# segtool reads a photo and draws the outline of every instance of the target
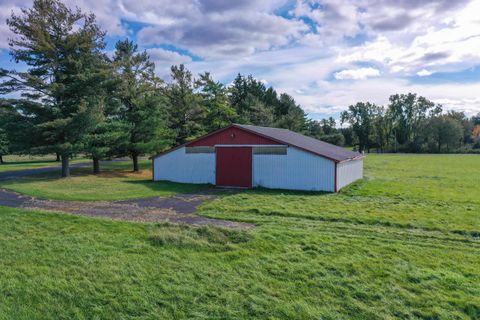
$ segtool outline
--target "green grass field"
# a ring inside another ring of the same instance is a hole
[[[480,175],[480,157],[463,155],[373,155],[367,157],[365,164],[366,179],[336,194],[303,193],[272,190],[255,190],[224,194],[201,207],[199,214],[211,217],[253,222],[258,226],[251,230],[228,230],[216,228],[122,222],[58,214],[0,208],[0,319],[72,318],[81,319],[253,319],[480,319],[480,204],[477,187]],[[119,179],[112,173],[101,179]],[[96,180],[91,180],[91,188],[96,188]],[[43,180],[39,179],[29,183],[36,184]]]
[[[206,188],[206,186],[185,184],[166,182],[152,182],[151,163],[149,160],[142,160],[140,163],[141,172],[137,173],[131,172],[131,161],[123,161],[107,163],[101,165],[102,174],[98,175],[93,175],[91,166],[71,169],[71,177],[64,179],[60,178],[59,172],[55,172],[46,174],[38,174],[15,180],[0,181],[0,187],[28,195],[44,198],[60,200],[96,201],[97,200],[114,200],[131,199],[158,196],[169,196],[179,193],[194,192]]]

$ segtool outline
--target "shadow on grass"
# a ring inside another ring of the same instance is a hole
[[[121,182],[132,184],[135,185],[140,185],[148,188],[154,191],[168,191],[174,193],[193,193],[201,191],[211,191],[215,189],[212,185],[204,184],[193,184],[181,183],[166,181],[139,180],[125,180]]]
[[[94,175],[92,166],[78,167],[71,168],[71,178],[79,177],[92,178],[92,188],[96,187],[94,178],[112,178],[112,183],[118,182],[141,186],[156,192],[187,193],[206,192],[218,195],[247,194],[260,195],[268,195],[319,196],[331,195],[335,194],[330,192],[314,191],[288,190],[282,189],[271,189],[260,187],[250,189],[220,188],[207,184],[191,184],[166,181],[151,181],[150,162],[142,162],[141,167],[142,171],[134,173],[131,169],[131,161],[120,161],[115,162],[102,163],[100,174]],[[60,167],[58,171],[39,173],[34,174],[10,181],[16,184],[28,184],[38,182],[54,182],[62,180]],[[0,184],[8,189],[8,182]]]
[[[261,187],[256,187],[251,189],[230,189],[216,188],[220,193],[224,192],[227,194],[237,193],[241,193],[257,195],[283,195],[304,196],[318,196],[335,195],[331,192],[319,191],[310,191],[298,190],[276,189],[272,189]]]

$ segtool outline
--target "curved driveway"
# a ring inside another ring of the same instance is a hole
[[[202,217],[194,214],[198,206],[206,201],[211,200],[215,197],[215,190],[209,190],[193,194],[179,194],[169,197],[155,197],[131,200],[113,201],[92,201],[88,202],[80,201],[61,201],[36,198],[1,189],[0,190],[0,206],[44,210],[99,217],[104,217],[112,219],[149,222],[156,222],[167,221],[175,223],[184,223],[198,225],[214,225],[235,228],[248,228],[253,227],[253,224],[214,219]],[[47,167],[0,173],[0,181],[14,179],[40,173],[54,172],[60,169],[60,167]],[[71,168],[88,166],[91,163],[78,163],[71,165]]]

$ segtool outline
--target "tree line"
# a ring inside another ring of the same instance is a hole
[[[154,154],[235,122],[239,123],[286,128],[338,145],[354,146],[361,151],[375,149],[383,151],[447,151],[462,146],[473,145],[480,134],[479,117],[468,119],[461,113],[451,112],[443,114],[440,106],[413,94],[392,96],[388,108],[368,103],[358,103],[349,107],[341,116],[341,122],[348,125],[343,129],[333,118],[318,120],[308,119],[306,114],[290,95],[277,92],[252,76],[239,75],[227,86],[213,79],[210,73],[206,72],[195,76],[183,65],[171,66],[170,79],[160,79],[155,73],[155,65],[145,51],[140,51],[133,41],[126,39],[117,42],[113,54],[105,54],[105,33],[98,25],[93,14],[84,13],[79,9],[70,9],[58,0],[35,0],[32,7],[12,15],[7,24],[16,36],[9,43],[12,60],[27,67],[20,70],[7,70],[0,67],[0,94],[16,98],[0,98],[0,156],[8,154],[55,154],[62,163],[62,176],[69,176],[69,159],[75,154],[84,153],[92,159],[94,173],[100,172],[100,160],[117,157],[131,157],[134,172],[139,170],[139,156]]]
[[[465,113],[451,110],[445,113],[442,106],[434,103],[425,98],[412,93],[406,94],[397,94],[390,96],[389,103],[386,107],[373,104],[360,102],[350,106],[347,110],[341,113],[341,122],[349,124],[348,131],[351,131],[354,137],[349,144],[358,146],[359,151],[369,151],[373,149],[380,152],[427,152],[431,153],[452,152],[463,152],[480,153],[480,113],[475,116],[468,118]]]

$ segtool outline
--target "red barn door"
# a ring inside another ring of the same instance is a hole
[[[216,186],[240,187],[244,187],[248,188],[252,187],[252,147],[216,147]]]

